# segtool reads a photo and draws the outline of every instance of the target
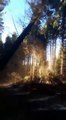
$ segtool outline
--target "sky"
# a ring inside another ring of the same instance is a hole
[[[27,0],[10,0],[9,4],[7,5],[3,11],[4,14],[3,15],[4,27],[4,31],[2,35],[2,39],[4,43],[5,41],[5,39],[7,35],[11,35],[16,32],[19,36],[22,31],[23,30],[22,23],[19,22],[19,20],[23,21],[24,23],[26,18],[24,18],[25,14],[26,7],[28,10],[28,5],[26,1]],[[27,21],[28,23],[28,20]]]

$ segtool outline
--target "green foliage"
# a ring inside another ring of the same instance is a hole
[[[66,5],[66,0],[64,0],[63,5]]]
[[[53,23],[53,28],[57,27],[58,25],[58,21],[56,19]]]

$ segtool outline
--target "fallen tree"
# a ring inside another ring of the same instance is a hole
[[[4,69],[5,66],[13,55],[19,47],[21,43],[22,41],[23,43],[24,38],[28,35],[32,28],[37,19],[38,18],[35,19],[29,23],[29,24],[24,30],[21,34],[17,39],[13,45],[11,49],[11,50],[8,51],[0,61],[0,71]]]

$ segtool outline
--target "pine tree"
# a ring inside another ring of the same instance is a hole
[[[4,29],[3,25],[3,21],[2,17],[3,13],[2,12],[7,4],[9,3],[9,0],[0,0],[0,37],[2,32],[3,32],[3,27]]]

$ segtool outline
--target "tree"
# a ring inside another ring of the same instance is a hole
[[[2,59],[4,54],[4,50],[3,43],[0,37],[0,59]]]
[[[3,25],[3,21],[2,17],[3,13],[2,12],[7,4],[8,4],[10,0],[0,0],[0,36],[3,31],[3,27],[4,29]]]
[[[63,58],[62,67],[62,75],[63,73],[66,77],[66,63],[65,65],[66,59],[66,12],[65,14],[66,8],[66,1],[62,8],[62,54]]]
[[[48,42],[50,39],[49,45],[50,43],[50,53],[52,54],[52,58],[50,59],[53,59],[53,66],[56,66],[54,65],[56,60],[55,61],[56,57],[56,41],[59,36],[59,34],[62,38],[62,52],[63,50],[62,55],[63,53],[62,57],[63,56],[61,60],[61,71],[62,69],[61,73],[63,74],[63,71],[66,71],[65,69],[66,69],[65,65],[66,57],[65,58],[66,54],[66,38],[65,40],[66,36],[66,32],[65,34],[66,28],[66,24],[65,26],[66,18],[66,12],[65,14],[66,8],[66,0],[61,0],[63,1],[57,0],[51,0],[47,1],[47,0],[46,1],[40,0],[32,0],[34,1],[28,0],[28,2],[31,8],[32,12],[32,17],[38,16],[38,21],[37,19],[36,25],[39,26],[41,25],[41,21],[44,19],[45,19],[48,27],[47,27],[45,31],[45,27],[42,26],[45,32],[44,35],[47,36],[46,34],[48,31],[49,36],[48,37]],[[62,23],[61,21],[61,28],[59,24],[61,19]],[[52,51],[54,50],[53,54],[51,53],[51,49]],[[66,72],[64,72],[65,73],[66,75]],[[50,25],[50,29],[49,27]],[[60,28],[62,29],[59,29]],[[47,37],[46,38],[47,40]]]
[[[17,39],[17,35],[18,34],[14,33],[12,35],[12,42],[14,43]]]
[[[10,36],[7,36],[6,39],[6,41],[4,45],[4,52],[7,54],[12,47],[12,40]]]

